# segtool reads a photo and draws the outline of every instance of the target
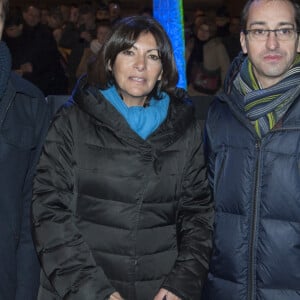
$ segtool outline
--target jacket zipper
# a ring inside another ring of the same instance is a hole
[[[249,248],[248,279],[247,296],[247,300],[255,300],[254,295],[255,297],[254,285],[255,287],[255,246],[257,221],[258,215],[257,217],[258,204],[257,206],[258,196],[259,173],[260,161],[260,157],[261,139],[256,138],[255,146],[257,155],[256,162],[255,183],[253,197],[252,215]],[[225,95],[225,101],[229,106],[234,115],[241,123],[244,126],[254,135],[257,136],[256,132],[253,125],[249,122],[245,121],[246,119],[232,104]]]
[[[260,164],[261,160],[260,157],[261,141],[257,139],[255,146],[257,154],[256,162],[255,183],[253,199],[252,212],[250,237],[249,250],[249,256],[248,289],[248,300],[255,300],[255,288],[254,290],[255,284],[255,270],[256,252],[255,254],[256,242],[257,225],[258,217],[258,211],[259,187],[258,189],[259,183],[259,176]]]
[[[257,154],[256,162],[255,183],[253,199],[252,213],[251,228],[251,233],[249,247],[248,281],[247,296],[247,300],[255,300],[255,296],[256,292],[254,288],[256,284],[255,272],[256,272],[255,268],[256,254],[255,252],[256,242],[257,222],[258,218],[258,201],[259,197],[258,193],[259,191],[258,187],[259,183],[259,172],[261,161],[261,140],[257,139],[255,145],[256,150]],[[226,95],[223,99],[228,104],[232,111],[234,116],[247,128],[254,134],[257,135],[252,124],[245,122],[243,118],[231,103]],[[283,131],[299,130],[299,127],[285,128],[272,128],[270,132]],[[285,119],[287,116],[289,111],[291,111],[291,107],[285,115]]]
[[[215,191],[218,186],[221,176],[223,173],[224,168],[225,164],[226,154],[225,146],[223,143],[222,148],[222,155],[223,155],[220,167],[215,182],[214,189]]]

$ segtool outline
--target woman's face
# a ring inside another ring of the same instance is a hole
[[[127,106],[142,106],[153,89],[158,80],[160,80],[162,75],[162,65],[156,41],[151,33],[142,33],[139,37],[134,45],[129,49],[123,51],[118,54],[114,63],[111,69],[117,85],[118,90]]]
[[[97,38],[98,42],[102,45],[104,42],[106,37],[110,31],[110,28],[106,26],[99,26],[97,29]]]
[[[200,25],[197,31],[197,38],[201,41],[205,41],[209,39],[210,35],[210,33],[209,26],[205,24],[201,24],[203,25]]]

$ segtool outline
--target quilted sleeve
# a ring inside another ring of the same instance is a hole
[[[36,247],[43,271],[58,295],[63,299],[82,300],[82,299],[89,300],[103,299],[110,295],[114,290],[101,268],[97,266],[93,257],[92,253],[76,225],[76,205],[77,195],[75,169],[76,167],[76,162],[74,158],[74,151],[76,144],[74,141],[74,133],[69,119],[62,112],[53,123],[46,138],[46,140],[38,166],[36,176],[34,182],[32,212],[33,212],[33,233]]]
[[[207,274],[212,246],[212,236],[214,211],[210,188],[208,183],[201,134],[200,124],[198,123],[190,133],[190,150],[186,158],[186,165],[182,185],[182,193],[178,213],[177,228],[178,226],[178,243],[179,253],[173,269],[165,281],[162,287],[170,291],[182,299],[187,300],[200,300],[203,285],[206,278]]]

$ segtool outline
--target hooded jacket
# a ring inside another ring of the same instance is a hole
[[[43,95],[37,88],[10,71],[11,63],[9,51],[4,43],[0,41],[0,169],[0,234],[1,238],[0,245],[0,299],[7,300],[35,300],[37,295],[40,269],[35,249],[32,241],[30,221],[30,208],[32,193],[32,181],[35,168],[42,145],[42,141],[48,127],[49,120],[47,104]]]
[[[154,133],[145,140],[140,138],[129,126],[125,120],[119,113],[96,89],[86,86],[83,79],[74,94],[74,104],[60,111],[50,129],[39,164],[34,186],[34,196],[33,207],[35,241],[43,270],[39,299],[103,300],[116,290],[127,300],[151,300],[162,286],[183,299],[190,300],[199,300],[210,257],[213,209],[207,180],[201,141],[200,122],[195,120],[192,107],[179,98],[172,98],[167,118]]]
[[[235,103],[244,99],[234,99],[231,93],[232,82],[239,70],[243,57],[239,57],[234,63],[226,82],[226,93],[220,94],[215,100],[209,110],[206,126],[207,149],[209,160],[209,178],[213,189],[216,209],[214,240],[214,247],[208,279],[205,285],[204,300],[211,300],[295,300],[300,298],[300,166],[300,101],[297,97],[289,109],[275,127],[261,139],[257,136],[254,127]]]

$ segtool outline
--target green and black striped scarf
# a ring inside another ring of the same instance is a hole
[[[297,55],[292,68],[287,72],[282,80],[275,85],[265,89],[261,89],[253,73],[253,67],[250,61],[246,58],[242,65],[239,75],[235,79],[234,84],[235,88],[244,96],[244,108],[246,115],[254,125],[256,131],[260,138],[262,137],[274,127],[278,120],[280,120],[293,102],[296,96],[300,95],[300,55]]]

